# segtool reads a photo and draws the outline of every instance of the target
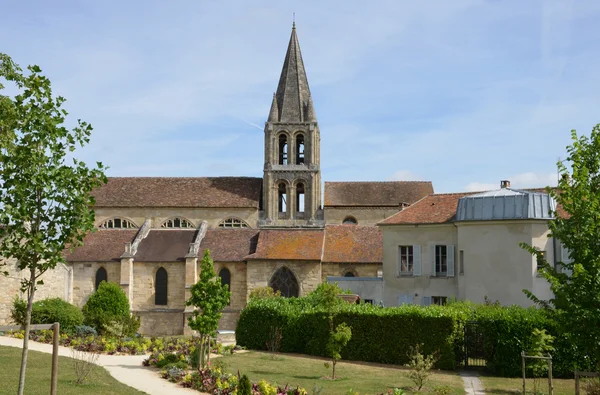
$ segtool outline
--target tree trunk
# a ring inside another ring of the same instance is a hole
[[[28,300],[26,312],[25,323],[25,330],[23,342],[22,357],[19,380],[18,395],[23,395],[24,391],[26,369],[28,354],[28,347],[30,328],[33,301],[35,292],[35,285],[36,281],[35,274],[35,270],[31,271],[28,293]]]
[[[207,355],[207,364],[210,364],[210,359],[212,340],[211,336],[209,335],[207,339],[208,340]]]
[[[332,380],[335,380],[335,372],[336,362],[334,359],[332,362]]]
[[[198,360],[198,368],[199,372],[202,368],[203,356],[203,337],[204,336],[200,335],[199,347]]]

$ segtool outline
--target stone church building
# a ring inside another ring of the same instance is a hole
[[[186,333],[186,302],[190,288],[197,280],[199,263],[206,249],[210,250],[218,274],[230,287],[232,297],[221,322],[221,329],[233,329],[252,289],[269,285],[286,296],[302,296],[312,291],[328,276],[378,277],[382,275],[382,234],[375,224],[433,192],[431,182],[321,182],[320,129],[305,70],[296,31],[294,27],[264,130],[264,166],[262,178],[242,177],[140,177],[110,178],[107,184],[95,191],[97,231],[88,235],[81,247],[67,254],[67,264],[48,274],[51,285],[40,287],[39,297],[60,296],[81,307],[102,280],[118,283],[129,297],[133,312],[141,317],[141,334],[175,334]],[[6,320],[9,302],[18,291],[18,272],[1,281],[9,283],[1,316]]]

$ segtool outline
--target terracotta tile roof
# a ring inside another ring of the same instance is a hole
[[[403,203],[407,204],[411,204],[428,195],[433,193],[433,187],[431,182],[419,181],[395,181],[391,182],[325,182],[325,206],[368,206],[373,207],[398,206]]]
[[[168,262],[185,261],[185,256],[188,252],[190,243],[193,243],[197,230],[181,230],[177,229],[157,230],[152,229],[139,245],[133,260],[140,262]]]
[[[71,252],[65,251],[65,259],[70,262],[110,261],[120,261],[120,257],[125,251],[125,243],[129,242],[133,242],[138,230],[114,230],[99,230],[86,236],[84,240],[84,244]]]
[[[465,193],[438,194],[430,195],[426,197],[379,223],[381,225],[406,224],[424,224],[447,223],[452,221],[455,217],[459,199],[477,192]]]
[[[215,229],[208,230],[200,245],[199,252],[199,259],[202,258],[206,249],[210,250],[213,261],[218,262],[235,262],[244,261],[245,257],[255,252],[259,233],[261,231],[254,229]]]
[[[255,253],[245,258],[250,259],[257,259],[298,260],[320,260],[322,254],[324,230],[297,230],[289,229],[287,230],[261,230],[258,240],[257,248]]]
[[[224,207],[228,208],[241,207],[258,208],[261,196],[262,178],[240,177],[135,177],[109,178],[108,183],[95,190],[96,207]]]
[[[323,262],[340,263],[382,263],[383,243],[382,233],[379,228],[371,226],[339,225],[330,225],[326,226],[323,258]]]

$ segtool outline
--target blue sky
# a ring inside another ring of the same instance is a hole
[[[555,183],[557,158],[565,158],[571,128],[587,134],[600,119],[600,1],[519,0],[364,1],[118,1],[2,1],[1,49],[21,65],[39,64],[53,83],[54,92],[68,98],[66,106],[72,117],[86,120],[95,126],[91,144],[79,152],[79,157],[93,163],[98,159],[110,167],[110,176],[262,176],[264,124],[279,76],[291,30],[292,12],[296,13],[298,34],[321,131],[321,162],[324,181],[431,180],[437,193],[495,188],[501,179],[510,179],[514,187],[536,187]]]

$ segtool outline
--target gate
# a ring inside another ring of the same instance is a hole
[[[462,367],[467,368],[482,368],[486,366],[486,357],[484,341],[484,335],[479,322],[473,321],[465,322],[464,333],[464,343]]]

